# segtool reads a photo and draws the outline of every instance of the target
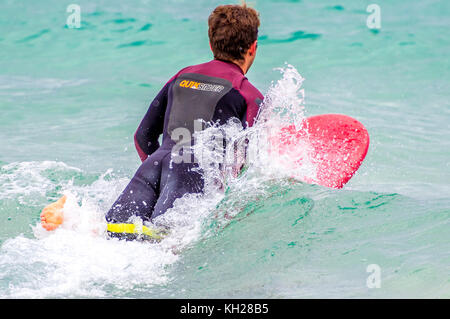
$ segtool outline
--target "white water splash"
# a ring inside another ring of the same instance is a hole
[[[276,145],[280,144],[279,137],[282,128],[292,125],[299,131],[306,122],[304,102],[305,98],[305,93],[302,87],[304,79],[292,65],[288,65],[281,69],[275,69],[281,72],[282,78],[270,87],[262,105],[255,125],[244,130],[240,122],[231,120],[226,125],[218,126],[214,125],[204,130],[193,134],[198,142],[193,148],[196,157],[205,176],[205,181],[210,187],[220,185],[232,183],[238,174],[237,173],[244,162],[249,172],[261,178],[292,178],[313,180],[316,175],[316,168],[311,159],[312,148],[308,140],[296,141],[295,147],[287,148],[287,152],[282,154],[276,149]],[[225,157],[223,154],[223,140],[227,149]],[[220,171],[218,163],[222,165]],[[301,161],[301,165],[297,164]]]
[[[312,148],[308,140],[296,141],[295,147],[287,148],[285,153],[280,153],[277,149],[277,145],[283,144],[279,141],[281,129],[293,125],[297,131],[303,128],[306,119],[305,112],[305,93],[302,87],[304,79],[296,69],[291,65],[287,64],[285,68],[276,69],[282,73],[283,77],[269,88],[268,92],[265,97],[256,125],[248,130],[251,136],[248,150],[249,156],[247,162],[249,166],[264,175],[271,177],[278,177],[295,178],[301,180],[307,179],[310,180],[315,178],[316,174],[316,168],[311,159]]]
[[[70,177],[81,172],[81,170],[77,168],[69,166],[61,162],[45,161],[43,162],[16,162],[1,166],[0,169],[0,185],[2,185],[0,195],[0,199],[16,199],[23,204],[25,200],[38,196],[44,196],[48,190],[57,186],[49,175],[64,174]]]

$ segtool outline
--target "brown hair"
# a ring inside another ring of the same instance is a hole
[[[255,9],[248,7],[244,4],[240,5],[225,5],[219,6],[210,14],[208,21],[209,29],[208,33],[212,50],[215,59],[228,60],[243,60],[244,55],[257,38],[258,34],[258,29],[260,25],[259,14]]]

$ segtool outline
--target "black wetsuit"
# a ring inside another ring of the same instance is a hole
[[[130,182],[107,214],[108,233],[113,236],[134,234],[134,227],[129,227],[133,217],[140,217],[144,222],[151,221],[171,208],[175,200],[187,193],[202,193],[204,185],[202,174],[197,170],[198,166],[193,160],[173,160],[172,151],[179,141],[180,135],[193,134],[196,127],[195,121],[201,120],[207,123],[225,124],[231,118],[238,118],[244,127],[253,125],[263,96],[245,77],[240,67],[233,63],[219,60],[214,60],[207,63],[188,67],[181,70],[166,84],[153,101],[135,134],[135,145],[143,162]],[[163,134],[162,145],[158,142],[159,134]]]

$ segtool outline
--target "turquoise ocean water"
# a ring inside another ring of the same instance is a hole
[[[296,70],[303,78],[305,98],[301,111],[308,115],[339,112],[356,118],[364,124],[372,137],[369,153],[359,172],[342,191],[290,181],[260,165],[222,195],[184,198],[166,217],[175,230],[161,245],[111,241],[101,237],[103,215],[140,165],[132,137],[151,100],[171,76],[184,66],[210,61],[206,18],[221,1],[76,0],[81,9],[81,29],[66,27],[68,2],[53,0],[34,1],[2,0],[0,4],[0,298],[102,298],[106,297],[169,298],[450,298],[450,2],[442,0],[379,1],[381,29],[369,29],[366,23],[370,1],[257,0],[251,3],[261,14],[258,56],[247,78],[265,94],[274,90],[295,102],[299,92],[277,68]],[[69,194],[65,227],[49,235],[39,227],[40,209],[63,194]],[[372,288],[370,279],[379,274],[379,288]]]

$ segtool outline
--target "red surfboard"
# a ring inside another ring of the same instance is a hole
[[[370,141],[368,132],[362,124],[349,116],[337,114],[326,114],[309,117],[303,123],[302,127],[298,129],[293,125],[284,127],[274,136],[270,140],[271,148],[271,152],[277,152],[281,155],[289,155],[295,148],[302,147],[307,143],[310,150],[308,157],[309,162],[313,164],[315,168],[316,177],[298,177],[305,182],[338,189],[343,187],[353,176],[360,166],[365,158],[368,151]],[[295,158],[295,165],[304,165],[304,159],[300,158]]]

